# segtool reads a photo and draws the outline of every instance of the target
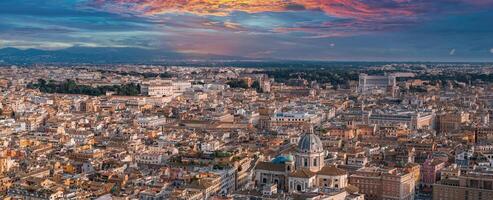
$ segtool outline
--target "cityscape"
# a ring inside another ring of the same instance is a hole
[[[493,129],[491,125],[493,98],[493,66],[489,64],[381,64],[371,67],[350,67],[286,69],[225,67],[202,67],[135,65],[62,67],[52,66],[23,67],[6,65],[0,70],[1,106],[0,191],[3,198],[10,199],[284,199],[345,199],[349,200],[378,199],[490,199],[493,195]]]
[[[493,200],[493,12],[493,0],[134,0],[66,0],[62,1],[2,0],[0,4],[0,199],[11,200],[341,200]]]

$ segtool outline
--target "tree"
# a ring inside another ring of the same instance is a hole
[[[260,82],[257,80],[256,80],[252,83],[251,87],[255,89],[256,89],[257,92],[262,92],[262,87],[261,89]]]
[[[242,80],[234,79],[236,80],[232,80],[226,83],[232,88],[242,88],[246,89],[249,88],[248,84],[246,80]]]
[[[132,96],[136,96],[140,94],[140,85],[133,83],[121,85],[103,86],[93,87],[86,85],[79,85],[73,80],[67,80],[61,83],[57,83],[52,81],[50,81],[47,85],[45,80],[40,79],[37,84],[35,83],[29,83],[26,87],[33,89],[38,89],[42,92],[49,93],[54,93],[77,94],[82,94],[94,96],[98,96],[103,95],[107,92],[111,91],[115,92],[119,95]]]
[[[42,86],[46,85],[46,81],[43,79],[38,79],[38,83],[41,87]]]

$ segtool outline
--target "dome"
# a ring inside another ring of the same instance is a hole
[[[288,158],[284,156],[279,156],[277,157],[271,161],[272,163],[277,164],[282,164],[286,162],[287,160],[288,162]]]
[[[306,134],[299,140],[298,147],[298,151],[302,153],[318,153],[323,152],[323,147],[322,143],[320,139],[317,135],[313,134]]]

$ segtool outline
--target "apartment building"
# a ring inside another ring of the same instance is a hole
[[[449,176],[443,179],[439,182],[433,185],[433,200],[470,200],[474,199],[481,200],[493,199],[493,172],[489,170],[483,169],[474,169],[476,170],[469,171],[462,175],[454,176]]]
[[[370,113],[368,120],[369,124],[373,124],[386,126],[393,125],[391,126],[400,125],[404,125],[408,128],[414,130],[428,127],[432,127],[434,118],[434,114],[431,112],[425,112],[405,111],[400,112],[374,112]]]
[[[365,199],[374,200],[410,200],[414,199],[416,178],[417,174],[410,171],[410,170],[398,168],[387,169],[375,167],[367,167],[358,170],[350,176],[350,184],[359,188],[359,192],[365,195]]]

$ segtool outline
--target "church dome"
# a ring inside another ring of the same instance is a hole
[[[323,147],[322,143],[320,139],[317,135],[313,134],[306,134],[299,140],[298,147],[298,151],[302,153],[318,153],[323,152]]]
[[[285,156],[279,156],[277,157],[271,161],[272,163],[277,164],[283,164],[288,161],[288,158]]]

